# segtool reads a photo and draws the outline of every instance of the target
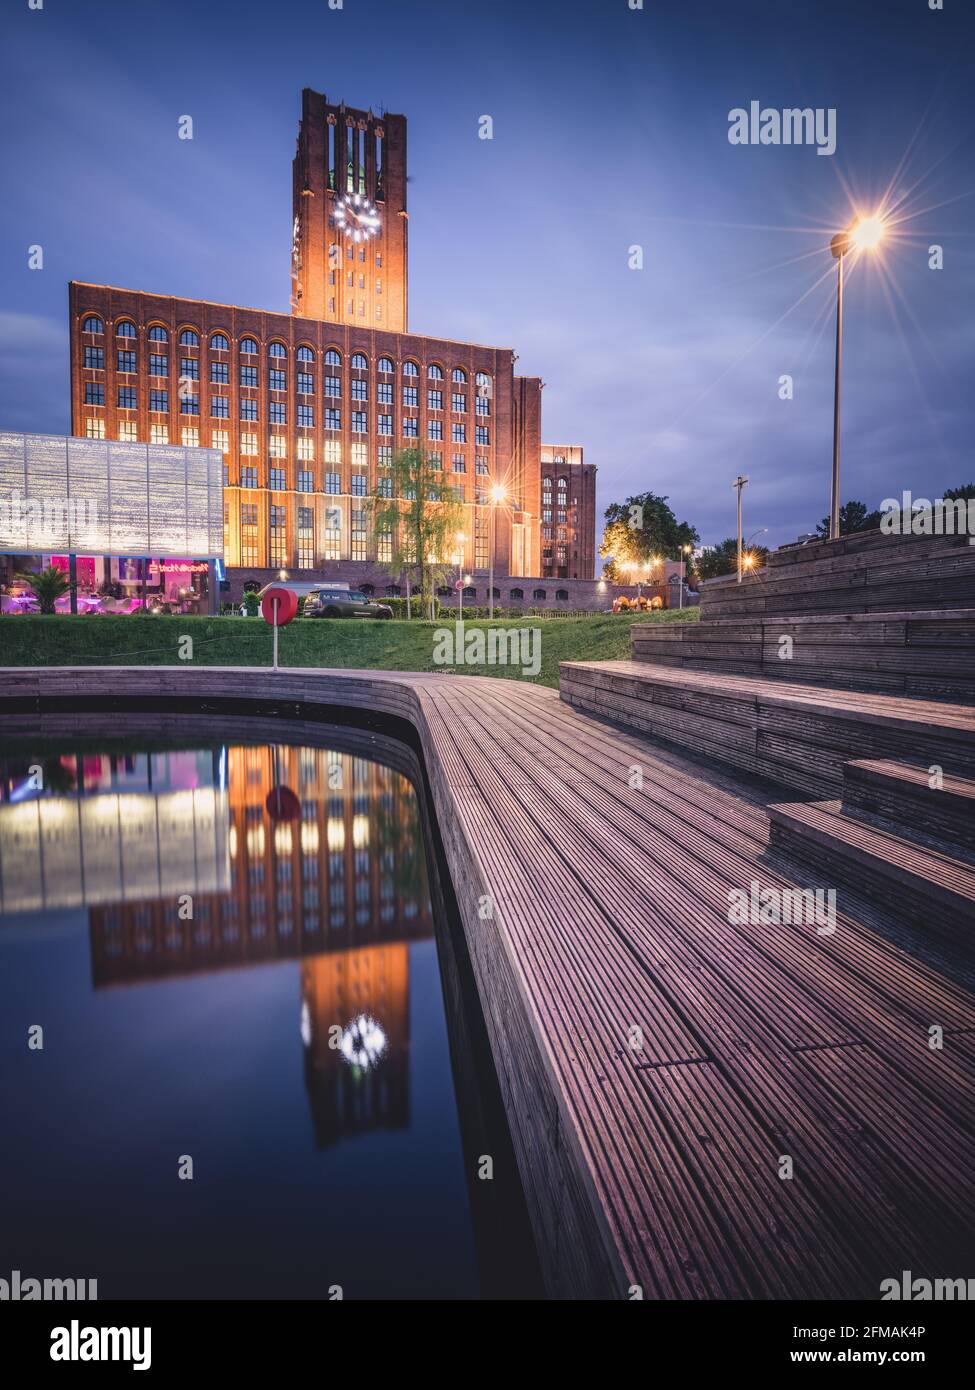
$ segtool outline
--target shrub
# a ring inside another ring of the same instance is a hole
[[[403,597],[384,597],[380,595],[375,595],[376,601],[387,606],[391,609],[395,619],[407,619],[407,600]],[[410,617],[414,620],[427,620],[427,607],[420,593],[412,593],[410,601]],[[439,598],[434,598],[434,619],[440,616],[440,603]]]

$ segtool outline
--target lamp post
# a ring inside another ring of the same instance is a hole
[[[455,538],[458,547],[457,551],[452,557],[452,561],[458,567],[457,578],[459,584],[463,577],[464,551],[464,544],[466,540],[465,532],[457,531]],[[462,618],[463,586],[458,588],[460,612]]]
[[[845,231],[834,235],[830,243],[830,250],[837,263],[836,337],[835,358],[833,440],[829,536],[832,541],[840,537],[840,427],[844,258],[852,248],[860,250],[871,250],[879,244],[883,237],[885,229],[882,217],[876,216],[860,218]]]
[[[686,564],[686,556],[691,553],[693,546],[686,544],[680,547],[680,562],[681,566],[680,573],[679,600],[679,610],[683,608],[683,594]]]
[[[494,595],[494,570],[496,523],[496,513],[498,504],[504,502],[506,498],[506,491],[500,484],[495,484],[490,491],[491,506],[490,511],[491,518],[489,568],[489,619],[493,621]]]
[[[749,480],[748,476],[738,475],[732,485],[737,489],[737,582],[741,584],[743,573],[742,517],[742,490]]]

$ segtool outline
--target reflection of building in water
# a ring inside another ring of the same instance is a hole
[[[304,959],[301,968],[301,1032],[304,1045],[305,1077],[312,1114],[316,1146],[322,1148],[346,1135],[374,1129],[406,1126],[409,1118],[409,947],[401,942]]]
[[[101,754],[33,761],[4,759],[0,766],[0,913],[26,912],[153,899],[176,899],[180,893],[209,894],[227,890],[230,880],[228,796],[220,784],[220,754],[208,753],[154,754],[119,758]]]
[[[93,971],[95,986],[348,949],[362,945],[428,937],[432,932],[418,802],[411,784],[399,773],[365,759],[323,749],[244,746],[228,750],[230,893],[194,895],[192,920],[181,920],[177,900],[123,905],[91,912]],[[289,787],[301,805],[296,819],[271,819],[266,802],[274,787]]]

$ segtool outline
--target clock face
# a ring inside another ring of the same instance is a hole
[[[374,205],[361,194],[343,196],[335,205],[334,218],[337,228],[354,242],[361,242],[375,236],[381,228],[381,220]]]

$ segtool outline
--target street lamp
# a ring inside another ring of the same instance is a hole
[[[829,539],[838,539],[840,534],[840,418],[844,265],[844,257],[852,249],[867,251],[875,249],[883,239],[885,232],[885,223],[879,215],[859,219],[846,230],[833,236],[830,245],[831,253],[837,261],[837,296],[833,441]]]
[[[686,562],[687,555],[691,553],[694,548],[689,544],[685,544],[680,547],[680,562],[681,566],[680,575],[679,598],[679,608],[682,609],[683,605],[683,594],[685,578]]]
[[[732,484],[737,490],[737,582],[742,583],[743,569],[742,559],[743,555],[742,534],[742,490],[749,480],[748,475],[738,475]]]
[[[506,492],[503,486],[495,483],[490,490],[491,510],[489,584],[489,619],[493,621],[494,593],[494,567],[497,505],[506,501]]]
[[[460,611],[460,615],[462,619],[463,583],[464,545],[467,537],[463,531],[457,531],[455,538],[458,548],[457,552],[452,557],[452,562],[458,566],[458,599]]]

